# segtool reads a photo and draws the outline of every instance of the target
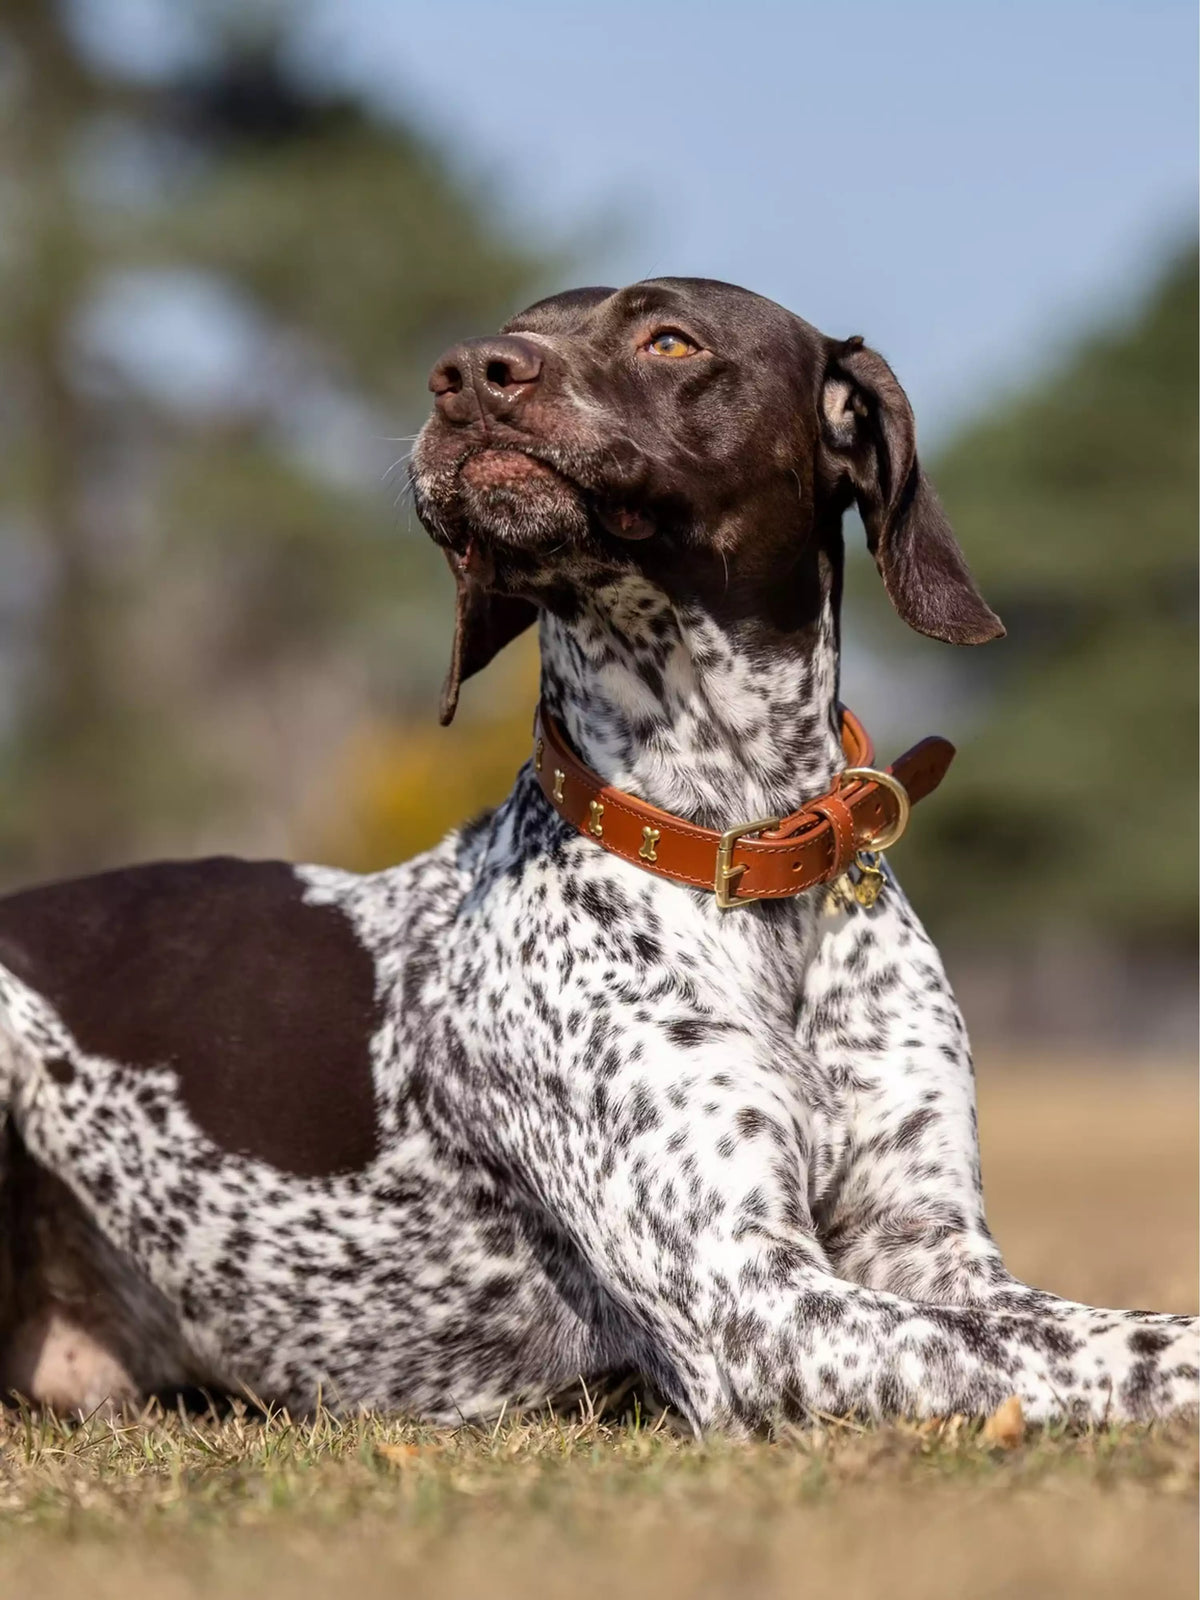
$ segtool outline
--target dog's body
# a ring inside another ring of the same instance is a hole
[[[782,1414],[984,1412],[1015,1391],[1031,1416],[1150,1416],[1195,1402],[1195,1329],[1187,1318],[1086,1309],[1027,1288],[1008,1276],[984,1223],[968,1042],[938,957],[892,878],[871,910],[819,890],[737,912],[603,851],[555,814],[528,763],[503,806],[414,861],[365,878],[326,869],[216,862],[142,868],[28,892],[0,904],[0,1072],[9,1125],[5,1383],[41,1399],[79,1407],[184,1384],[237,1387],[289,1404],[380,1405],[453,1421],[632,1369],[697,1425],[761,1425]],[[434,371],[439,413],[415,462],[421,515],[454,553],[461,598],[455,684],[540,610],[544,701],[575,749],[613,785],[709,827],[783,813],[830,787],[839,771],[837,660],[841,507],[856,494],[896,605],[920,628],[965,641],[996,633],[905,445],[895,381],[872,352],[791,331],[740,290],[677,283],[564,297],[524,314],[518,336],[455,352]],[[779,396],[739,407],[739,382],[783,338],[802,397],[741,479],[729,462]],[[683,336],[696,365],[667,402],[640,400],[676,334],[652,332],[668,307],[670,328],[736,314],[751,326],[732,356]],[[674,460],[712,482],[700,507],[662,473]],[[654,411],[641,444],[604,417]],[[856,428],[884,437],[878,472]]]

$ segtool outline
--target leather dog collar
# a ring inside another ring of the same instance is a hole
[[[574,754],[553,718],[539,705],[535,722],[534,766],[542,790],[563,819],[604,849],[659,877],[713,891],[718,906],[726,910],[763,900],[792,897],[819,884],[843,879],[854,865],[860,877],[848,885],[861,905],[872,905],[884,881],[877,855],[897,841],[907,824],[910,806],[938,787],[955,753],[954,745],[941,737],[926,737],[884,771],[873,768],[874,748],[863,726],[849,709],[842,708],[842,744],[848,763],[831,790],[784,817],[766,817],[731,826],[724,834],[698,826],[606,784]]]

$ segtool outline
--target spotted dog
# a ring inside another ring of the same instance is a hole
[[[505,802],[413,861],[373,874],[220,859],[144,866],[21,892],[0,903],[0,1082],[6,1115],[1,1383],[38,1401],[85,1409],[191,1383],[252,1392],[291,1407],[372,1405],[444,1420],[485,1415],[615,1371],[636,1371],[696,1427],[758,1428],[788,1416],[984,1413],[1015,1392],[1031,1418],[1148,1418],[1196,1402],[1196,1325],[1181,1316],[1093,1309],[1031,1289],[1009,1275],[984,1221],[968,1039],[938,956],[891,874],[871,908],[822,888],[724,913],[709,890],[678,885],[605,851],[558,815],[528,762]],[[782,813],[831,788],[840,770],[838,663],[843,511],[856,503],[888,595],[914,628],[945,641],[980,644],[1003,630],[980,596],[915,453],[913,415],[892,371],[862,340],[834,341],[767,300],[709,280],[664,280],[564,294],[531,307],[497,337],[460,344],[434,367],[435,408],[412,457],[417,509],[458,579],[458,628],[442,715],[452,716],[460,683],[528,624],[540,625],[543,705],[579,757],[612,786],[707,828]]]

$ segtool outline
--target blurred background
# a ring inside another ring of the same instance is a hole
[[[436,728],[436,694],[450,648],[451,584],[405,497],[405,459],[426,410],[425,371],[442,346],[559,287],[675,273],[728,278],[775,297],[834,335],[863,334],[890,359],[915,404],[926,461],[1008,639],[972,653],[912,637],[889,612],[852,531],[845,692],[887,756],[931,730],[957,739],[960,761],[894,859],[947,960],[977,1039],[1117,1053],[1190,1053],[1195,1037],[1197,484],[1196,19],[1192,4],[1117,0],[826,5],[676,3],[399,5],[386,0],[0,0],[0,883],[4,887],[157,855],[231,851],[377,867],[409,855],[506,790],[525,755],[537,667],[527,641],[470,686],[453,730]]]

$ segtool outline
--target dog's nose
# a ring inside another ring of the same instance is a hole
[[[512,335],[466,340],[452,347],[434,365],[428,381],[438,410],[449,422],[468,422],[483,411],[492,416],[504,416],[539,382],[543,365],[542,351],[531,341]]]

